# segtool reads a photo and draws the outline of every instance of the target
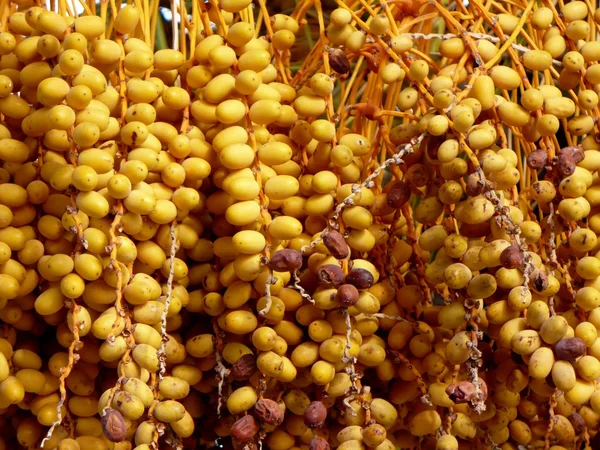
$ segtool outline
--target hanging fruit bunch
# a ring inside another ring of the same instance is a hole
[[[600,419],[600,243],[600,131],[598,127],[600,80],[600,11],[589,1],[449,1],[365,0],[301,0],[285,14],[267,0],[172,1],[170,30],[159,17],[159,0],[128,2],[0,0],[0,450],[142,450],[223,448],[237,450],[381,450],[410,449],[593,450]]]

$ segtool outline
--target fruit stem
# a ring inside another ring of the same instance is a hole
[[[59,378],[59,385],[60,399],[57,406],[57,417],[50,427],[45,437],[40,444],[40,448],[43,448],[45,443],[51,438],[54,432],[55,428],[61,424],[63,419],[62,414],[62,409],[66,401],[67,395],[65,384],[67,378],[80,358],[78,354],[76,353],[80,346],[79,331],[78,323],[76,321],[76,312],[78,307],[75,300],[70,300],[70,312],[73,318],[73,331],[72,329],[73,340],[69,346],[68,353],[68,362],[67,366],[61,369],[61,374]]]

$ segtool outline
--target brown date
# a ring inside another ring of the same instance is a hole
[[[577,413],[572,413],[572,414],[568,416],[568,419],[572,425],[576,435],[583,433],[586,428],[586,424],[585,421],[581,415]]]
[[[269,264],[269,268],[276,271],[282,272],[286,272],[299,269],[302,265],[302,257],[301,253],[295,250],[291,249],[281,249],[274,253],[271,257]]]
[[[542,149],[537,149],[528,155],[526,160],[527,166],[531,169],[536,170],[540,170],[546,165],[547,161],[547,154],[546,150]]]
[[[330,446],[327,441],[323,438],[318,436],[316,436],[310,441],[309,446],[309,450],[330,450]]]
[[[414,187],[422,187],[428,184],[430,179],[430,175],[427,171],[425,165],[421,164],[414,164],[408,169],[406,173],[406,177],[408,184]]]
[[[569,156],[572,157],[576,164],[584,160],[585,156],[585,154],[582,147],[580,146],[568,146],[570,147],[565,147],[560,150],[559,153],[559,157],[564,154]]]
[[[104,434],[109,441],[116,443],[121,442],[125,439],[127,432],[127,428],[123,417],[120,412],[109,407],[102,416],[102,426]]]
[[[404,205],[410,200],[411,194],[411,190],[409,184],[403,181],[399,180],[392,183],[387,193],[387,199],[386,199],[388,206],[396,209],[400,208]]]
[[[564,178],[572,175],[575,171],[576,167],[576,163],[574,157],[567,153],[561,153],[558,157],[556,164],[556,169],[560,177]]]
[[[343,236],[338,232],[334,230],[330,230],[322,234],[323,243],[329,252],[337,259],[346,259],[349,255],[349,248]]]
[[[535,289],[540,292],[548,288],[549,284],[549,280],[547,274],[539,269],[535,268],[530,275],[530,282]]]
[[[310,404],[306,409],[304,413],[304,422],[307,427],[312,428],[316,428],[322,426],[325,421],[327,417],[327,408],[323,403],[319,401],[315,401]]]
[[[231,429],[231,436],[235,439],[240,442],[245,442],[249,440],[256,435],[259,430],[259,424],[255,418],[250,415],[246,415],[238,420],[234,423]]]
[[[557,358],[561,360],[565,360],[569,361],[574,360],[579,357],[585,354],[586,348],[584,341],[576,337],[571,338],[564,338],[559,341],[555,345],[554,351]]]
[[[256,371],[256,363],[254,355],[250,354],[246,354],[239,359],[235,362],[230,370],[229,377],[233,380],[241,381],[249,379]]]
[[[523,264],[524,258],[523,253],[517,245],[510,245],[509,247],[505,248],[502,252],[500,256],[500,261],[503,267],[508,269],[512,269],[520,266]]]
[[[329,57],[329,62],[332,69],[336,72],[340,74],[345,74],[349,73],[350,69],[350,63],[346,55],[343,50],[339,49],[335,49],[330,52]]]
[[[339,266],[331,264],[320,266],[317,272],[317,276],[319,283],[324,284],[330,284],[334,286],[338,286],[344,282],[345,275],[343,271]]]
[[[446,389],[446,393],[453,402],[458,403],[466,403],[476,399],[477,395],[477,390],[475,384],[468,381],[460,381],[449,385]],[[483,380],[479,379],[480,387],[480,400],[485,401],[488,395],[486,383]]]
[[[368,289],[373,285],[374,281],[374,277],[370,272],[365,269],[358,268],[356,269],[352,269],[346,277],[345,282],[354,286],[358,289]]]
[[[471,197],[480,195],[485,189],[485,184],[486,183],[482,182],[480,175],[476,173],[472,173],[467,177],[466,182],[466,187],[465,191]]]
[[[278,425],[282,423],[284,418],[284,414],[282,410],[279,405],[275,401],[268,399],[261,399],[257,401],[254,407],[254,412],[258,419],[267,424],[272,425]]]
[[[341,305],[345,307],[349,307],[354,305],[358,300],[359,296],[359,292],[356,287],[350,284],[344,284],[338,288],[337,297]]]

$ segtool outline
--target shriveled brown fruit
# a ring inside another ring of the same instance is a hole
[[[344,282],[345,275],[343,271],[339,266],[331,264],[320,266],[317,272],[317,276],[319,283],[324,284],[329,284],[334,286],[338,286]]]
[[[524,260],[524,255],[520,248],[516,245],[511,245],[503,250],[500,256],[500,262],[504,268],[510,269],[518,267],[522,265]]]
[[[426,168],[424,164],[413,164],[408,170],[406,174],[406,179],[409,185],[416,187],[422,187],[427,185],[430,179],[430,175]],[[388,197],[389,199],[389,192]]]
[[[458,403],[467,403],[473,400],[478,400],[477,389],[474,383],[467,381],[459,381],[461,382],[451,383],[446,389],[446,393],[453,402]],[[483,380],[479,379],[479,392],[480,390],[479,399],[484,402],[487,398],[487,385]]]
[[[278,403],[270,399],[261,399],[256,402],[254,409],[254,413],[259,420],[270,425],[278,425],[282,423],[284,418],[284,414]]]
[[[123,417],[120,412],[109,407],[102,416],[102,426],[104,434],[107,438],[109,440],[116,443],[121,442],[125,439],[127,432],[127,428]]]
[[[578,435],[584,432],[586,428],[586,424],[584,419],[580,414],[576,413],[572,413],[572,414],[568,416],[568,419],[571,424],[572,425],[576,435]]]
[[[229,447],[225,446],[224,445],[223,450],[258,450],[258,445],[256,441],[256,437],[245,442],[241,442],[234,440],[230,441],[232,445]],[[176,450],[174,449],[164,449],[167,450]]]
[[[310,441],[309,446],[309,450],[330,450],[330,446],[328,442],[323,438],[319,436],[316,436]]]
[[[370,272],[365,269],[357,268],[350,271],[346,277],[345,283],[350,284],[354,286],[358,289],[368,289],[373,285],[374,281],[374,277]]]
[[[481,179],[480,175],[477,173],[471,173],[467,178],[465,183],[466,187],[465,192],[470,196],[476,196],[481,194],[485,189],[485,183]]]
[[[575,171],[577,162],[576,164],[575,158],[571,154],[567,153],[562,153],[557,157],[556,168],[558,175],[562,178],[572,175]]]
[[[584,160],[585,158],[585,152],[584,152],[582,147],[580,146],[568,146],[570,147],[565,147],[560,150],[559,152],[559,156],[564,154],[569,156],[572,157],[576,164]]]
[[[359,296],[359,292],[357,288],[353,285],[349,284],[343,284],[338,288],[337,297],[341,305],[347,307],[353,306],[358,300]]]
[[[323,243],[329,252],[337,259],[344,259],[348,257],[350,251],[348,246],[343,236],[338,232],[334,230],[330,230],[323,233]]]
[[[583,340],[576,337],[570,338],[564,338],[557,342],[554,347],[554,352],[557,359],[563,360],[572,361],[585,354],[586,350],[586,346]]]
[[[255,418],[251,415],[246,415],[234,423],[231,429],[231,436],[235,439],[240,442],[246,442],[256,435],[260,428],[259,424]]]
[[[399,180],[392,183],[387,193],[386,201],[389,206],[396,209],[400,208],[406,204],[410,199],[412,193],[409,184],[403,181]]]
[[[302,254],[296,250],[290,249],[281,249],[274,253],[271,257],[269,264],[269,268],[273,270],[281,272],[285,272],[299,269],[302,265]]]
[[[229,376],[232,380],[236,380],[240,381],[249,379],[257,370],[255,356],[251,354],[246,354],[237,360],[233,365],[230,370]]]
[[[528,155],[526,160],[527,166],[531,169],[536,170],[540,170],[546,165],[547,161],[547,154],[546,150],[542,149],[537,149]]]
[[[350,63],[348,59],[343,50],[339,49],[335,49],[330,52],[329,57],[329,61],[332,69],[336,72],[340,74],[347,74],[350,70]]]
[[[530,277],[530,282],[534,289],[540,292],[546,289],[549,285],[549,279],[547,274],[543,271],[537,268],[531,272]]]
[[[320,401],[315,401],[310,404],[306,409],[304,413],[304,422],[307,427],[312,428],[316,428],[322,426],[325,421],[327,417],[327,407]]]

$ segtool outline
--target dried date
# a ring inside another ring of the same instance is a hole
[[[344,284],[338,288],[337,297],[341,305],[345,307],[350,307],[357,303],[359,296],[359,292],[356,287],[350,284]]]
[[[537,149],[528,155],[526,161],[529,168],[533,170],[540,170],[546,165],[547,161],[547,154],[546,150],[542,149]]]
[[[304,422],[307,427],[312,428],[316,428],[322,426],[326,419],[328,413],[327,408],[323,403],[319,401],[315,401],[310,404],[305,410],[304,415]]]
[[[367,289],[371,287],[374,282],[374,278],[372,274],[366,269],[357,268],[351,270],[347,276],[345,282],[354,286],[358,289]]]
[[[584,341],[576,337],[571,338],[564,338],[557,342],[554,349],[555,354],[558,360],[562,360],[571,361],[585,354],[586,348]]]
[[[283,422],[284,414],[281,408],[278,403],[272,400],[268,399],[261,399],[256,402],[254,409],[254,414],[263,422],[270,425],[279,425]]]
[[[249,379],[257,370],[256,363],[254,355],[250,354],[246,354],[239,359],[235,362],[230,370],[229,377],[231,380],[241,381]]]
[[[386,199],[387,205],[393,208],[398,209],[405,205],[410,199],[411,195],[411,190],[409,184],[403,181],[399,180],[394,182],[390,187],[387,193]]]
[[[477,388],[472,382],[466,381],[460,381],[449,385],[446,389],[446,393],[452,401],[458,404],[463,403],[467,403],[473,400],[477,400]],[[488,392],[487,391],[487,386],[483,380],[479,379],[480,393],[479,400],[484,401],[487,399]]]
[[[510,245],[502,251],[500,257],[500,261],[503,267],[508,269],[512,269],[520,266],[524,263],[524,258],[523,253],[517,245]]]
[[[338,232],[334,230],[330,230],[322,234],[323,243],[329,252],[337,259],[346,259],[349,255],[349,248],[343,236]]]
[[[559,156],[564,154],[569,156],[572,157],[576,164],[584,160],[585,156],[585,152],[584,152],[582,147],[580,146],[568,146],[570,147],[565,147],[560,150],[559,152]]]
[[[322,266],[318,268],[317,273],[317,278],[321,284],[330,284],[334,286],[338,286],[344,282],[345,275],[343,271],[339,266],[331,264],[327,264]]]
[[[336,72],[340,74],[346,74],[350,72],[350,63],[346,55],[343,50],[339,49],[335,49],[330,52],[329,57],[329,62],[332,69]]]
[[[571,413],[573,414],[569,415],[568,419],[572,425],[576,435],[578,435],[584,432],[586,428],[586,424],[585,421],[581,415],[577,413]]]
[[[323,438],[318,436],[316,436],[310,441],[309,446],[309,450],[330,450],[330,446],[327,441]]]
[[[301,253],[295,250],[291,249],[283,249],[279,250],[272,255],[269,264],[269,268],[276,271],[281,272],[286,272],[299,269],[302,265],[302,257]]]
[[[530,282],[535,289],[540,292],[548,288],[549,284],[549,279],[546,273],[538,268],[535,268],[530,275]]]
[[[110,441],[115,443],[122,442],[126,438],[127,428],[123,417],[119,411],[109,408],[102,416],[102,426],[104,434]]]
[[[574,157],[567,153],[561,153],[558,157],[556,165],[556,169],[560,177],[563,178],[567,177],[571,175],[575,172],[576,166],[576,162]]]
[[[467,194],[472,197],[477,196],[484,192],[486,185],[481,179],[480,175],[476,173],[471,173],[467,178],[465,183],[467,188],[465,190]]]
[[[246,415],[238,420],[234,423],[231,429],[231,436],[235,439],[240,442],[246,442],[253,438],[258,432],[260,427],[258,422],[254,417],[250,415]]]

